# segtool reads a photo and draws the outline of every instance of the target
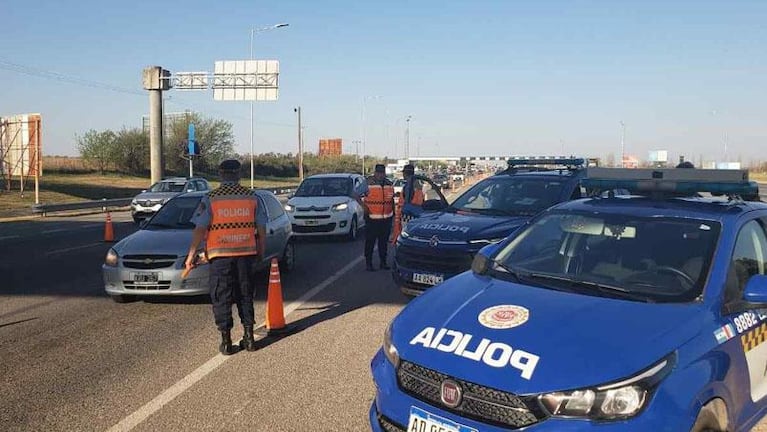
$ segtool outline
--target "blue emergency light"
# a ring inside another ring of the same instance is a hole
[[[744,170],[713,170],[691,169],[634,169],[612,168],[589,168],[587,175],[580,183],[587,189],[604,191],[609,190],[624,189],[633,193],[672,194],[691,195],[702,192],[714,194],[747,197],[758,196],[758,185],[754,182],[748,180],[748,173]]]
[[[538,165],[547,165],[570,166],[583,166],[585,162],[584,158],[557,156],[541,156],[539,157],[511,157],[507,158],[507,163],[509,167],[515,166]]]

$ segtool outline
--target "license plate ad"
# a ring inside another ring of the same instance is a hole
[[[132,280],[137,284],[156,284],[159,280],[159,272],[137,272],[135,273],[131,273]]]
[[[428,432],[477,432],[477,430],[457,423],[439,416],[434,415],[416,407],[411,407],[407,431]]]
[[[434,286],[443,282],[444,280],[444,275],[429,274],[417,273],[413,273],[413,282],[430,285]]]
[[[319,221],[317,220],[306,220],[305,223],[307,225],[318,225],[319,223]]]

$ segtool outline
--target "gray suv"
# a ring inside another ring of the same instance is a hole
[[[154,184],[148,190],[144,190],[131,201],[131,213],[134,220],[137,224],[150,217],[159,210],[162,205],[172,198],[182,193],[189,192],[206,191],[210,191],[210,185],[204,178],[194,177],[188,178],[178,177],[164,179]]]

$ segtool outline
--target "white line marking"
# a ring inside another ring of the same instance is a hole
[[[54,229],[52,230],[48,230],[40,232],[43,234],[46,234],[60,232],[67,231],[67,229]]]
[[[218,354],[201,366],[164,391],[146,404],[110,428],[107,432],[125,432],[130,431],[185,391],[201,380],[207,375],[219,367],[231,357]],[[358,264],[362,262],[363,257],[358,257],[321,283],[304,294],[285,308],[284,313],[286,317],[301,306],[311,298],[336,281]]]
[[[12,236],[8,236],[0,237],[0,240],[4,240],[18,238],[21,236],[15,235],[10,235]]]
[[[86,225],[79,228],[82,229],[89,229],[98,227],[102,227],[105,225],[103,224],[92,224],[90,225]]]
[[[79,246],[62,249],[47,252],[46,255],[52,255],[82,249],[88,248],[104,244],[100,242],[98,243],[93,243]]]

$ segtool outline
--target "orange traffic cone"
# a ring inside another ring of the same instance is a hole
[[[107,242],[113,242],[114,240],[114,231],[110,213],[108,211],[106,215],[106,216],[104,236],[104,241]]]
[[[285,335],[294,331],[290,326],[286,325],[284,314],[280,275],[277,258],[273,258],[271,262],[266,309],[266,327],[268,336]]]
[[[402,231],[402,205],[401,200],[404,198],[400,197],[400,202],[396,205],[395,209],[395,213],[393,223],[393,227],[390,242],[392,245],[396,244],[397,239]]]

